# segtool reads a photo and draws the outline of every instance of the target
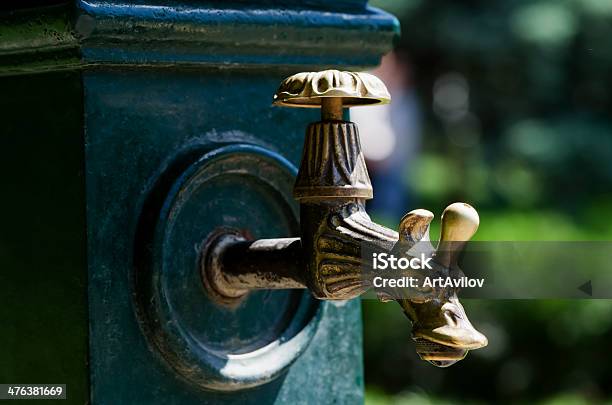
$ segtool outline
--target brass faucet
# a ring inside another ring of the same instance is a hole
[[[479,223],[478,213],[470,206],[461,202],[448,206],[443,213],[440,241],[436,251],[429,241],[429,225],[434,215],[426,210],[414,210],[404,216],[399,225],[399,233],[371,221],[365,209],[365,201],[374,195],[360,143],[356,124],[343,120],[343,108],[390,103],[390,96],[385,86],[378,78],[370,74],[328,70],[320,72],[299,73],[284,80],[274,96],[274,104],[280,106],[321,108],[321,121],[312,123],[307,128],[302,158],[294,189],[294,196],[300,203],[300,237],[250,241],[236,231],[221,229],[208,237],[203,249],[201,267],[203,282],[209,294],[219,303],[233,306],[251,289],[308,288],[315,298],[327,300],[343,300],[358,297],[373,286],[364,273],[364,266],[368,265],[363,253],[367,251],[395,252],[410,257],[410,249],[417,247],[435,262],[431,275],[452,276],[460,273],[456,263],[459,252],[476,231]],[[462,359],[471,350],[486,346],[488,340],[472,326],[452,287],[414,291],[407,296],[390,295],[380,292],[379,297],[384,301],[395,299],[412,322],[412,334],[420,358],[440,367],[446,367]]]

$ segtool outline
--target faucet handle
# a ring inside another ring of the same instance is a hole
[[[390,102],[390,95],[384,83],[377,77],[368,73],[333,70],[325,70],[317,72],[303,72],[290,76],[283,81],[274,95],[273,104],[279,106],[316,108],[321,106],[322,120],[342,120],[342,108],[366,105],[381,104],[386,104]]]

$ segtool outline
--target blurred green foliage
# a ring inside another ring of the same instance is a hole
[[[423,143],[421,155],[406,168],[404,183],[420,206],[438,213],[451,201],[466,201],[477,207],[482,218],[477,240],[612,240],[612,45],[612,0],[468,0],[460,2],[449,0],[376,0],[369,3],[392,12],[401,20],[403,33],[396,52],[411,65],[410,80],[423,108]],[[411,341],[409,324],[396,304],[364,300],[367,404],[424,404],[509,402],[555,404],[612,403],[612,302],[605,300],[497,301],[469,300],[463,303],[474,325],[489,337],[489,347],[469,353],[467,359],[447,369],[437,369],[419,360]],[[378,218],[394,229],[400,218],[380,212]],[[439,224],[433,224],[431,237],[437,235]]]
[[[412,164],[405,177],[407,186],[418,194],[423,203],[462,197],[480,206],[508,207],[558,207],[572,212],[589,203],[595,194],[612,200],[612,119],[609,114],[612,109],[612,50],[607,41],[612,35],[612,2],[607,0],[507,1],[382,1],[369,2],[395,13],[401,20],[403,33],[396,49],[410,63],[412,80],[424,110],[424,154]]]

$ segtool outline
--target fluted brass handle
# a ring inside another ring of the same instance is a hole
[[[202,255],[202,273],[206,290],[222,304],[233,305],[251,289],[264,288],[308,288],[315,298],[329,300],[339,300],[357,297],[373,286],[364,275],[364,249],[391,252],[398,249],[408,249],[418,243],[436,261],[435,272],[446,275],[458,270],[456,263],[457,253],[478,228],[478,214],[468,204],[454,203],[443,213],[441,239],[436,251],[429,242],[429,226],[434,214],[425,210],[411,211],[400,222],[399,233],[371,221],[365,209],[365,200],[371,198],[373,193],[355,123],[343,120],[342,108],[348,107],[389,103],[391,98],[383,82],[371,74],[328,70],[320,72],[299,73],[284,80],[274,96],[274,105],[294,107],[321,107],[321,121],[312,123],[307,128],[301,163],[294,188],[294,198],[300,202],[300,237],[251,241],[239,233],[223,230],[209,236]],[[464,357],[468,350],[486,345],[486,338],[474,329],[452,289],[438,289],[405,298],[395,298],[413,323],[413,337],[417,343],[417,351],[422,358],[438,366],[447,366]]]
[[[367,73],[330,70],[316,72],[304,72],[293,75],[285,79],[280,85],[274,96],[274,105],[297,107],[320,107],[326,99],[335,98],[341,99],[343,106],[348,107],[377,104],[386,104],[390,102],[390,96],[383,82],[375,76]]]
[[[379,104],[386,104],[390,102],[390,96],[383,82],[375,76],[365,73],[360,73],[332,70],[327,70],[319,72],[303,72],[289,77],[283,81],[275,94],[273,103],[278,106],[321,108],[322,121],[337,120],[342,120],[342,109],[355,106]]]

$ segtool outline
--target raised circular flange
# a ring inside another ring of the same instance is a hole
[[[233,306],[224,305],[206,293],[200,274],[201,248],[207,237],[220,229],[230,229],[248,239],[288,237],[298,233],[298,208],[291,196],[296,169],[280,155],[257,146],[240,144],[227,146],[206,153],[166,186],[161,185],[150,194],[153,201],[146,204],[139,236],[135,276],[137,312],[143,331],[151,345],[177,373],[193,384],[203,389],[232,391],[254,387],[269,382],[284,372],[304,352],[315,333],[325,305],[316,300],[305,290],[264,290],[250,291]]]

